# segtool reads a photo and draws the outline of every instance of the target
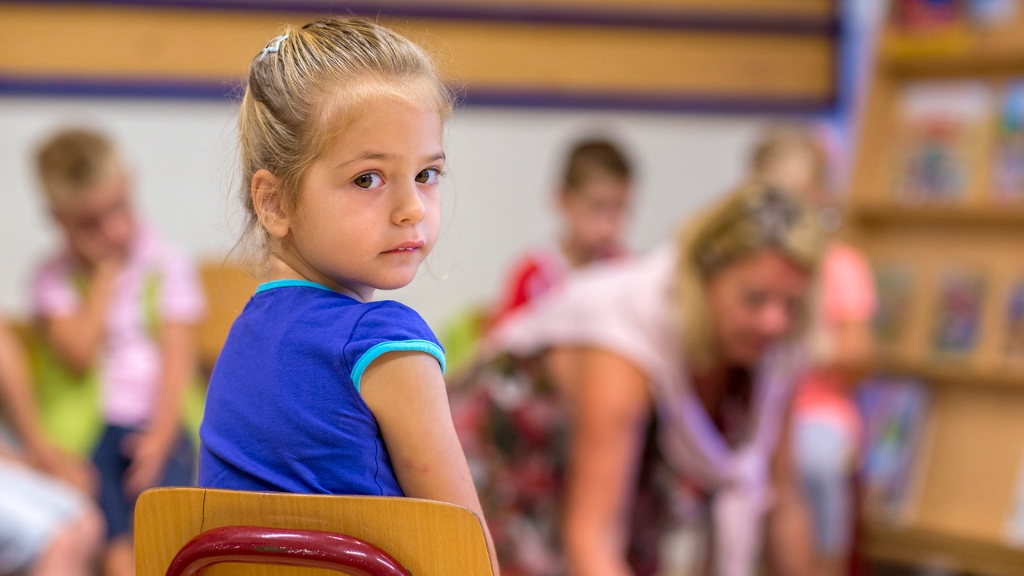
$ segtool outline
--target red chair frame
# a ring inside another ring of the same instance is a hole
[[[197,576],[214,564],[232,562],[294,566],[344,571],[355,576],[412,576],[399,562],[382,550],[360,539],[330,532],[314,530],[281,529],[246,526],[226,526],[201,533],[183,546],[172,561],[165,576]]]

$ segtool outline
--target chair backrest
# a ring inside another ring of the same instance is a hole
[[[323,531],[359,539],[386,552],[415,576],[492,576],[486,543],[480,519],[468,509],[444,503],[404,498],[308,495],[231,491],[195,488],[160,488],[143,493],[136,506],[135,545],[137,576],[164,576],[177,553],[196,536],[222,527],[236,526]],[[276,565],[237,564],[232,562],[212,565],[203,576],[252,575],[337,576],[338,572],[323,569],[287,567]]]
[[[237,263],[216,260],[203,262],[200,267],[200,273],[208,307],[206,316],[198,328],[197,339],[200,363],[206,373],[210,372],[225,341],[232,324],[255,291],[258,281],[253,278]]]

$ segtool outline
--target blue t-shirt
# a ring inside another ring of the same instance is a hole
[[[394,301],[363,303],[312,282],[287,280],[262,284],[234,323],[211,376],[204,419],[200,430],[201,444],[199,484],[205,487],[244,490],[363,495],[403,496],[376,420],[359,393],[361,375],[370,363],[384,353],[395,351],[421,351],[435,356],[444,370],[444,354],[432,331],[415,311]]]

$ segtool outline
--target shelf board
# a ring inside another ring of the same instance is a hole
[[[1011,226],[1024,228],[1024,206],[909,206],[892,203],[855,206],[851,212],[854,219],[863,225],[905,225],[910,224],[980,226]]]
[[[1024,566],[1024,550],[1011,547],[1001,542],[957,535],[919,527],[900,527],[870,522],[866,528],[865,554],[871,559],[920,566],[934,566],[953,569],[984,576],[1019,576]]]
[[[908,75],[949,75],[994,72],[1021,73],[1024,69],[1024,27],[1019,25],[983,31],[960,28],[926,33],[889,30],[883,35],[880,44],[880,60],[890,71]]]
[[[938,358],[916,361],[894,360],[884,359],[875,365],[881,373],[915,376],[938,385],[981,387],[1014,390],[1024,390],[1024,371],[1008,369],[996,369],[980,370],[970,365],[967,360],[945,359]]]

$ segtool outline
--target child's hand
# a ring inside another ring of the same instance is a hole
[[[44,448],[35,450],[32,459],[36,468],[57,478],[86,494],[96,496],[98,488],[98,475],[93,465],[88,461],[65,452],[54,446],[47,446]]]
[[[161,434],[150,431],[131,434],[125,440],[122,446],[122,453],[132,461],[125,473],[124,482],[124,487],[126,495],[133,499],[146,489],[154,487],[160,482],[171,448],[176,440],[175,436],[168,438]]]
[[[124,259],[119,256],[109,256],[98,260],[95,265],[92,272],[92,279],[94,283],[105,287],[113,283],[124,266]]]

